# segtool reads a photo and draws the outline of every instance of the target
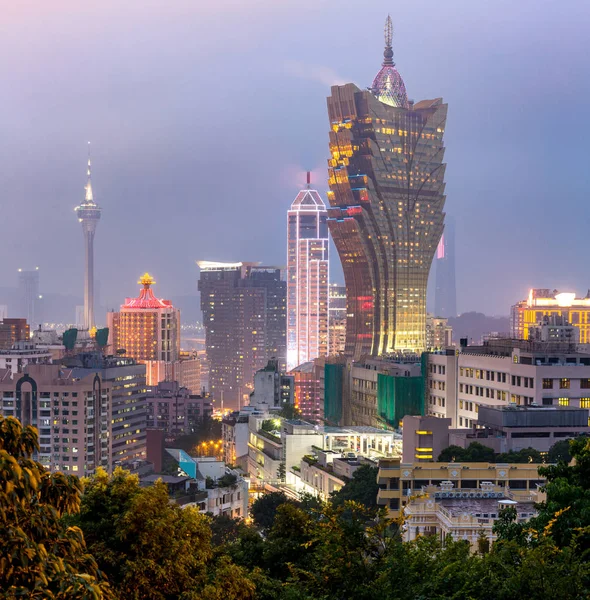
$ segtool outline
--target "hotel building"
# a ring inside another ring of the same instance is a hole
[[[303,363],[328,354],[328,311],[329,243],[326,207],[318,192],[310,188],[310,172],[307,176],[307,187],[298,193],[288,212],[288,250],[287,309],[287,366],[289,370]]]
[[[178,360],[180,355],[180,311],[174,307],[170,301],[156,298],[151,288],[156,281],[146,272],[138,282],[142,287],[138,298],[127,298],[119,312],[108,312],[107,322],[112,340],[113,351],[125,350],[125,355],[147,365],[148,385],[156,385],[160,381],[165,379],[165,365]]]
[[[445,194],[445,170],[443,137],[446,125],[447,105],[439,98],[414,103],[408,99],[404,83],[393,61],[391,18],[386,23],[384,62],[370,89],[362,89],[352,84],[333,86],[328,101],[330,128],[329,193],[328,224],[343,266],[347,296],[346,355],[358,361],[364,355],[376,356],[398,352],[416,353],[426,350],[426,286],[433,258],[443,230]]]
[[[531,289],[526,300],[521,301],[511,307],[511,336],[516,339],[528,340],[530,336],[530,329],[536,327],[546,317],[561,317],[568,323],[574,326],[579,332],[579,344],[590,344],[590,292],[583,298],[576,297],[575,292],[560,292],[556,290],[542,289]]]

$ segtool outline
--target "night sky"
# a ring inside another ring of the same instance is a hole
[[[458,310],[503,314],[532,287],[555,287],[584,295],[590,284],[588,268],[590,97],[590,2],[537,0],[419,0],[412,2],[333,0],[128,0],[54,1],[0,0],[0,204],[2,223],[0,275],[4,286],[16,286],[16,269],[40,266],[42,291],[82,295],[83,277],[82,233],[73,209],[83,199],[87,142],[92,141],[94,194],[104,211],[96,235],[96,269],[103,301],[114,306],[137,291],[136,279],[146,270],[156,276],[156,294],[166,297],[196,293],[197,270],[194,260],[253,260],[282,265],[286,262],[286,213],[309,168],[325,199],[329,125],[325,100],[331,84],[349,82],[369,86],[382,61],[384,19],[390,11],[394,25],[394,58],[412,99],[443,97],[450,107],[446,131],[447,209],[456,219]],[[336,252],[332,255],[334,280],[342,279]]]

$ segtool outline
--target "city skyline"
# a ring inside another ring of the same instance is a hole
[[[323,99],[330,85],[348,80],[369,86],[382,18],[391,9],[406,83],[416,97],[442,96],[451,104],[448,164],[448,209],[457,215],[457,262],[458,312],[477,310],[492,314],[507,314],[512,301],[530,287],[556,286],[567,290],[585,287],[583,267],[570,263],[566,272],[561,267],[572,253],[584,250],[584,231],[557,212],[553,226],[569,229],[569,246],[551,246],[521,234],[521,227],[544,230],[544,217],[560,196],[581,209],[585,197],[577,131],[586,124],[573,116],[586,91],[586,81],[567,74],[582,71],[584,57],[575,48],[583,47],[590,9],[578,2],[567,15],[552,5],[539,12],[526,0],[515,10],[507,1],[483,8],[462,1],[450,8],[426,2],[428,10],[377,2],[367,10],[361,31],[344,19],[337,24],[344,35],[335,43],[328,34],[334,14],[322,3],[304,2],[298,9],[261,2],[251,9],[257,18],[240,32],[243,9],[238,6],[228,18],[226,2],[194,10],[187,2],[170,8],[164,21],[156,18],[156,7],[148,2],[131,43],[125,43],[126,25],[137,16],[132,3],[120,10],[121,26],[106,20],[112,2],[98,8],[80,7],[66,18],[63,10],[36,9],[58,43],[47,50],[49,38],[32,22],[25,6],[11,7],[3,27],[4,56],[18,55],[18,70],[7,64],[6,112],[14,117],[7,125],[1,181],[9,226],[3,249],[23,255],[18,264],[40,264],[48,292],[79,294],[83,263],[70,211],[78,196],[78,171],[86,138],[96,141],[97,200],[105,210],[101,229],[110,231],[97,239],[97,278],[104,282],[104,304],[111,307],[124,292],[127,279],[146,267],[164,274],[160,278],[171,296],[195,293],[197,276],[192,260],[205,255],[231,259],[233,255],[272,264],[280,261],[282,212],[276,201],[302,186],[304,169],[312,167],[321,193],[326,189]],[[214,142],[236,132],[243,145],[264,122],[280,133],[258,152],[242,158],[236,175],[247,182],[237,203],[233,187],[223,176],[221,144]],[[132,251],[145,233],[157,231],[151,215],[157,212],[165,227],[178,227],[178,261],[165,273],[169,257],[150,247],[141,259]],[[199,93],[212,85],[235,58],[219,32],[223,24],[254,68],[247,76],[236,75],[229,89],[217,89],[214,103]],[[43,234],[22,239],[15,224],[23,222],[33,231],[51,231],[54,253],[73,257],[58,270],[49,259]],[[539,260],[507,274],[503,267],[514,254],[533,253]],[[252,123],[244,123],[228,113],[238,95],[247,104]],[[99,36],[66,34],[103,28],[117,51],[105,52]],[[550,152],[547,134],[559,130],[568,157]],[[189,124],[196,93],[200,99],[197,108],[211,114],[210,123]],[[266,36],[264,54],[254,47],[251,34],[277,23]],[[305,48],[292,44],[304,23],[310,36]],[[259,211],[268,215],[254,240],[249,235]],[[229,213],[222,244],[212,225]],[[154,39],[172,41],[155,61]],[[194,187],[194,173],[209,170],[211,180]],[[197,43],[185,41],[184,28],[204,34]],[[499,245],[484,231],[500,231],[509,243]],[[412,44],[418,28],[428,44]],[[7,265],[0,268],[5,281],[14,278]],[[342,281],[337,261],[333,261],[334,281]],[[560,94],[543,94],[549,80]],[[269,78],[274,78],[273,94],[264,95]],[[255,88],[256,109],[245,92]],[[538,50],[543,46],[543,70],[538,67]],[[488,282],[502,277],[503,286],[492,286]],[[177,214],[190,216],[177,225]],[[283,120],[286,109],[294,125]],[[305,8],[314,12],[310,25]],[[507,141],[506,130],[518,143]]]

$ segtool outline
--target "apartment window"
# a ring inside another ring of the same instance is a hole
[[[570,379],[568,378],[561,378],[560,381],[560,389],[570,389]]]
[[[461,392],[465,391],[464,390],[464,387],[462,383],[459,385],[460,391]]]
[[[590,379],[586,378],[587,379],[581,379],[580,381],[580,385],[581,389],[590,389]]]
[[[545,406],[549,405],[549,406],[553,404],[553,399],[551,398],[543,398],[543,402],[542,402]]]
[[[590,408],[590,398],[581,398],[580,401],[580,407],[583,408]]]
[[[462,400],[460,400],[459,407],[461,409],[465,408],[464,407],[464,401]]]
[[[553,380],[548,378],[544,378],[543,381],[543,389],[553,389]]]
[[[460,367],[460,376],[464,376],[464,368],[462,367]]]
[[[569,406],[569,398],[561,397],[563,398],[559,398],[558,404],[561,406]]]

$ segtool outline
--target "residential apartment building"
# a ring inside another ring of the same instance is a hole
[[[131,465],[134,461],[146,459],[146,422],[147,418],[146,403],[147,392],[145,378],[145,366],[130,358],[118,356],[104,356],[99,353],[90,352],[63,359],[62,363],[72,370],[73,377],[81,379],[89,375],[97,375],[106,387],[110,388],[111,400],[109,408],[110,428],[111,467]]]
[[[110,472],[112,465],[112,424],[110,418],[112,403],[112,385],[103,379],[100,373],[91,372],[81,376],[73,370],[50,364],[28,364],[22,373],[14,373],[8,369],[0,370],[0,394],[2,398],[1,410],[4,417],[14,416],[25,426],[31,425],[39,430],[40,451],[33,457],[52,472],[61,471],[67,474],[82,476],[92,475],[99,465]]]
[[[472,427],[477,421],[480,406],[501,406],[510,403],[517,405],[564,406],[590,408],[590,354],[578,353],[575,344],[556,342],[543,342],[502,339],[490,339],[481,346],[462,347],[461,352],[449,351],[428,354],[427,414],[451,419],[453,428]]]
[[[213,412],[213,407],[209,397],[195,394],[191,394],[190,390],[181,386],[177,381],[169,382],[159,382],[156,387],[148,389],[147,393],[146,404],[147,415],[146,426],[162,429],[169,435],[174,436],[188,435],[195,432],[202,424],[204,420],[211,417]]]
[[[227,407],[238,410],[246,404],[253,387],[255,372],[266,364],[269,359],[276,358],[282,371],[286,361],[286,282],[282,281],[280,267],[262,267],[255,263],[226,263],[206,261],[199,261],[200,273],[199,286],[206,339],[207,360],[209,365],[209,391],[214,400]]]
[[[295,405],[300,412],[303,420],[314,422],[322,422],[324,413],[323,408],[323,396],[320,384],[322,379],[326,361],[325,357],[318,357],[317,359],[300,365],[290,371],[289,375],[293,376],[294,380],[294,399]]]

